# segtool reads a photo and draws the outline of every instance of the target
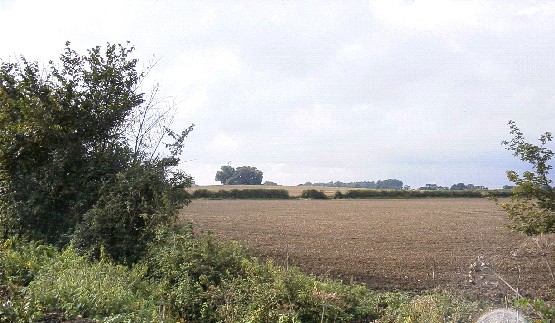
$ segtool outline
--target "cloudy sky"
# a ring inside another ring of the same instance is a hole
[[[148,81],[161,84],[161,96],[167,104],[176,103],[175,131],[194,122],[196,128],[187,140],[183,168],[195,177],[198,184],[215,184],[214,176],[219,167],[228,163],[233,166],[252,165],[264,171],[264,179],[287,185],[311,182],[374,180],[396,178],[413,187],[431,183],[448,186],[458,182],[472,183],[496,188],[510,183],[504,178],[506,169],[524,169],[522,165],[501,145],[501,141],[509,138],[507,122],[514,119],[531,141],[555,126],[555,1],[372,0],[368,1],[153,1],[48,1],[0,0],[1,59],[10,61],[19,55],[42,62],[57,58],[68,39],[80,53],[93,46],[130,41],[143,65],[158,61]]]

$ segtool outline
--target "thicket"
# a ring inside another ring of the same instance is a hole
[[[301,195],[301,198],[312,199],[328,199],[327,195],[322,191],[320,190],[312,189],[303,190],[303,191]]]
[[[108,44],[104,50],[100,46],[92,48],[85,55],[77,54],[68,44],[58,63],[50,61],[46,69],[40,69],[37,62],[29,62],[23,57],[13,63],[1,61],[0,73],[0,236],[4,238],[18,236],[39,240],[61,247],[71,243],[82,253],[98,257],[102,246],[109,256],[122,263],[134,263],[146,249],[146,243],[153,238],[157,226],[170,224],[175,220],[178,209],[189,201],[183,189],[191,184],[191,178],[175,168],[178,164],[184,140],[193,127],[176,134],[162,123],[164,114],[155,107],[153,98],[147,98],[139,89],[145,74],[136,70],[137,60],[131,58],[133,47]],[[161,142],[166,148],[163,153],[157,149]]]
[[[512,195],[511,191],[501,190],[479,191],[467,191],[435,190],[437,191],[429,190],[381,190],[360,189],[356,190],[349,190],[345,193],[338,191],[335,193],[334,198],[357,199],[385,199],[392,198],[390,199],[401,198],[480,198],[493,196],[498,197],[508,197]]]
[[[416,321],[437,322],[462,322],[471,317],[475,318],[485,305],[449,291],[433,291],[421,294],[370,291],[362,285],[346,284],[325,278],[319,279],[302,273],[296,268],[279,266],[270,260],[261,262],[236,243],[216,243],[210,235],[196,236],[190,226],[158,231],[142,260],[130,267],[119,265],[105,257],[95,260],[81,256],[70,246],[60,251],[55,247],[16,239],[4,240],[0,246],[0,322],[33,322],[50,318],[65,319],[86,318],[101,322],[353,322],[361,321],[396,322]]]
[[[243,189],[221,190],[216,191],[205,189],[198,189],[193,191],[191,197],[195,199],[202,199],[200,198],[209,199],[290,199],[289,192],[285,189]]]

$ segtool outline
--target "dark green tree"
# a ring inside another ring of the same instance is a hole
[[[379,189],[385,189],[402,190],[403,188],[403,182],[399,180],[393,179],[388,179],[386,180],[378,180],[376,183],[376,188]]]
[[[230,178],[234,176],[235,170],[234,168],[228,165],[226,165],[221,167],[221,170],[216,173],[215,180],[220,182],[225,185]]]
[[[531,166],[531,170],[525,172],[521,175],[511,170],[507,171],[507,178],[515,184],[510,202],[499,204],[507,213],[512,222],[510,227],[515,230],[530,235],[555,232],[555,192],[553,188],[553,183],[549,176],[552,168],[551,161],[555,154],[547,146],[553,139],[552,134],[547,132],[539,137],[540,145],[530,143],[525,140],[523,132],[519,129],[514,121],[509,121],[510,132],[513,137],[510,141],[502,142],[514,155]]]
[[[220,182],[225,185],[261,185],[263,177],[263,172],[259,170],[255,167],[247,166],[237,167],[236,169],[228,165],[226,166],[222,166],[220,172],[219,170],[216,174],[215,180]]]
[[[243,166],[241,167],[237,167],[232,177],[227,180],[226,184],[231,185],[261,185],[263,177],[263,172],[259,170],[255,167],[247,166]]]
[[[462,183],[456,183],[458,184],[453,184],[450,189],[451,190],[467,190],[469,189],[466,184]]]
[[[144,74],[136,71],[137,60],[130,57],[135,48],[108,44],[105,49],[97,45],[82,56],[71,49],[68,41],[58,64],[50,61],[46,70],[41,70],[37,62],[29,62],[23,57],[16,63],[1,62],[0,69],[0,227],[4,236],[18,234],[60,245],[64,245],[73,239],[90,252],[112,243],[105,238],[118,231],[130,249],[133,243],[140,244],[158,224],[166,223],[177,214],[175,209],[188,201],[179,190],[191,182],[190,177],[176,170],[184,139],[193,128],[177,134],[165,129],[172,142],[166,145],[167,154],[156,153],[156,148],[148,154],[140,150],[145,144],[132,143],[128,131],[137,121],[135,112],[149,103],[138,89]],[[112,256],[126,260],[130,250],[119,250]],[[107,221],[118,227],[116,231],[103,226]],[[92,229],[85,235],[86,228]]]

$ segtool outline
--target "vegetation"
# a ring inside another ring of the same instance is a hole
[[[47,70],[41,71],[38,64],[29,62],[22,57],[19,63],[1,63],[0,70],[0,217],[0,233],[4,238],[21,235],[63,247],[72,241],[79,250],[98,257],[101,246],[115,260],[128,263],[136,261],[159,225],[165,225],[174,221],[178,208],[189,202],[182,190],[191,183],[191,177],[173,168],[178,165],[183,142],[193,126],[176,135],[166,127],[164,133],[174,141],[165,145],[168,151],[165,156],[157,152],[157,144],[146,141],[147,132],[164,126],[149,122],[151,104],[137,88],[145,75],[136,71],[137,60],[129,58],[134,48],[108,44],[103,53],[102,47],[91,48],[85,56],[72,51],[68,42],[58,64],[51,61]],[[126,131],[138,128],[131,138]]]
[[[322,191],[321,190],[319,191],[315,189],[307,189],[302,192],[301,198],[314,199],[326,199],[328,198],[326,194]]]
[[[347,284],[327,279],[319,279],[302,273],[296,268],[278,266],[271,261],[261,262],[251,256],[236,243],[217,243],[209,236],[194,236],[191,226],[179,229],[160,230],[151,244],[143,260],[131,267],[118,265],[105,258],[95,261],[78,255],[71,246],[59,251],[50,246],[16,240],[5,240],[0,247],[0,271],[3,275],[0,285],[0,322],[32,322],[54,316],[66,319],[87,318],[102,322],[299,322],[345,322],[377,320],[381,322],[434,321],[461,322],[478,314],[484,305],[449,291],[433,291],[421,294],[398,292],[373,292],[361,285]],[[22,265],[17,271],[14,265]]]
[[[379,180],[376,182],[372,181],[368,181],[356,182],[345,183],[338,181],[335,182],[331,181],[327,183],[315,183],[307,182],[304,184],[300,184],[300,186],[311,186],[334,187],[362,188],[373,189],[382,189],[399,190],[403,189],[403,182],[399,180],[393,179],[389,179],[385,180]]]
[[[343,322],[379,320],[383,322],[430,321],[460,321],[475,315],[482,304],[436,290],[422,295],[404,293],[378,293],[361,286],[303,274],[296,268],[278,266],[270,260],[261,262],[235,243],[217,243],[209,236],[196,236],[191,227],[178,226],[177,212],[194,197],[249,198],[289,198],[288,191],[282,189],[217,191],[197,190],[190,195],[183,189],[191,185],[191,177],[176,169],[185,139],[192,130],[192,126],[177,134],[167,128],[160,113],[139,89],[145,73],[136,72],[137,60],[131,58],[133,47],[108,44],[105,49],[97,46],[81,56],[67,45],[59,63],[50,62],[46,70],[23,58],[15,63],[2,62],[0,68],[0,226],[0,322],[35,322],[40,320],[85,318],[105,322],[322,322],[326,321]],[[223,183],[257,185],[262,182],[262,172],[251,166],[237,167],[223,166],[215,178]],[[375,183],[377,190],[349,191],[342,197],[353,198],[375,194],[396,196],[403,186],[401,181],[387,180]],[[326,198],[322,191],[306,190],[307,198]],[[161,142],[165,147],[164,153],[158,150]]]
[[[486,192],[475,190],[403,190],[401,191],[397,190],[350,190],[345,193],[339,191],[335,194],[335,198],[345,198],[356,199],[365,198],[369,199],[374,198],[481,198],[493,196],[500,197],[507,197],[511,195],[511,191],[499,190],[494,190]]]
[[[216,172],[215,180],[220,182],[225,185],[261,185],[263,177],[263,173],[255,167],[247,166],[237,167],[236,169],[228,165],[226,166],[222,166],[220,171]]]
[[[539,137],[539,145],[526,142],[523,134],[514,121],[509,121],[510,132],[514,137],[509,141],[503,142],[514,155],[523,161],[529,163],[532,169],[520,175],[513,171],[507,171],[507,178],[516,185],[510,202],[501,204],[502,208],[506,211],[512,223],[511,228],[529,235],[535,235],[555,232],[555,191],[553,187],[553,181],[548,177],[552,167],[550,163],[555,153],[546,146],[554,139],[549,131]]]
[[[285,189],[242,189],[222,190],[214,191],[206,189],[196,189],[192,194],[192,198],[219,199],[290,199],[289,192]]]

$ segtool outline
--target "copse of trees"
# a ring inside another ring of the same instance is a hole
[[[151,100],[137,89],[146,74],[136,71],[137,60],[130,57],[135,48],[122,45],[107,45],[105,49],[98,46],[81,55],[71,49],[69,41],[58,65],[51,61],[43,71],[36,62],[29,62],[23,57],[15,63],[1,62],[0,69],[0,233],[3,237],[23,236],[61,246],[72,242],[82,252],[98,255],[102,246],[107,255],[118,261],[130,263],[137,259],[153,236],[157,227],[173,222],[180,207],[189,202],[183,189],[191,184],[191,177],[174,168],[179,164],[183,143],[193,126],[180,133],[175,133],[156,122],[160,118],[151,118],[156,111]],[[158,131],[171,141],[165,145],[166,153],[159,153],[158,146],[164,137],[151,137],[153,131]]]
[[[331,181],[327,183],[317,183],[307,182],[298,186],[308,186],[331,187],[336,187],[359,188],[373,189],[396,190],[402,190],[404,187],[402,181],[395,179],[387,179],[385,180],[372,181],[350,182],[346,183],[339,181]]]
[[[227,165],[221,167],[221,170],[216,173],[215,180],[220,182],[225,185],[261,185],[263,177],[263,172],[259,170],[255,167],[249,166],[245,166],[234,168],[231,166]]]

